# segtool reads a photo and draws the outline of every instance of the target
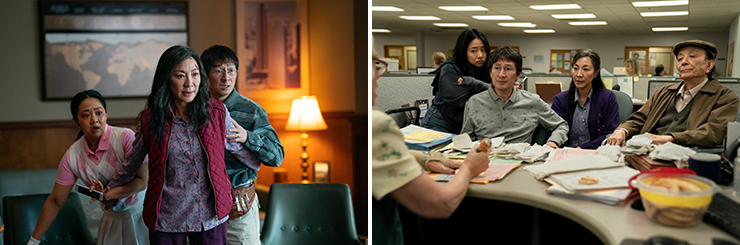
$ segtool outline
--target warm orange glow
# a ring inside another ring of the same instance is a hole
[[[292,106],[286,127],[285,129],[291,131],[306,131],[323,130],[327,129],[327,126],[319,108],[317,100],[315,96],[307,96],[305,95],[300,98],[297,98],[293,100]]]

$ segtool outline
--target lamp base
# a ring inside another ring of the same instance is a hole
[[[308,143],[307,138],[308,140],[308,134],[304,131],[303,131],[300,137],[302,142],[301,143],[303,151],[301,155],[302,163],[301,165],[302,169],[302,179],[301,183],[303,184],[307,184],[309,183],[308,176],[308,172],[307,172],[309,165],[307,161],[308,157],[308,154],[306,150]]]

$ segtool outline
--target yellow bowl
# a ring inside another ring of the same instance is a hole
[[[712,200],[712,196],[720,189],[713,181],[701,176],[686,174],[646,173],[639,176],[634,180],[633,185],[638,188],[645,208],[645,212],[649,219],[664,225],[673,226],[692,226],[698,224]],[[657,178],[673,178],[678,180],[682,184],[689,183],[699,187],[699,191],[691,191],[672,189],[659,186],[655,186],[647,183]]]

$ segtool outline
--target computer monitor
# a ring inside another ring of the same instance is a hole
[[[437,69],[433,67],[417,67],[416,70],[417,74],[428,74],[428,73],[433,71]]]

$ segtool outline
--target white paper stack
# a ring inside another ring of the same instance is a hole
[[[546,177],[558,173],[563,173],[594,169],[599,169],[623,166],[623,164],[612,161],[606,156],[594,154],[587,154],[549,162],[544,164],[524,167],[524,169],[531,173],[536,179],[541,180]]]

